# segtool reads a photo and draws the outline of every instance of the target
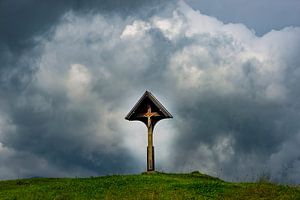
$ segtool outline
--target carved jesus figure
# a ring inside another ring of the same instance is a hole
[[[147,108],[147,112],[142,115],[145,117],[147,117],[147,127],[150,128],[152,124],[151,117],[156,116],[160,116],[159,113],[155,112],[152,112],[151,107],[148,103]]]

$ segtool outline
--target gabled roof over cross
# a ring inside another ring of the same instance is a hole
[[[147,90],[131,110],[127,115],[125,118],[126,119],[130,121],[134,121],[135,120],[144,122],[147,126],[148,122],[147,117],[149,118],[149,116],[153,117],[155,119],[154,122],[155,123],[162,119],[169,118],[174,118],[159,101],[148,91]]]

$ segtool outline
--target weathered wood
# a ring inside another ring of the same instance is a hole
[[[154,171],[155,169],[154,158],[154,154],[153,137],[153,127],[151,123],[151,119],[149,116],[148,125],[148,138],[147,155],[147,171]]]

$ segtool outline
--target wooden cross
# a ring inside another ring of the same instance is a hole
[[[147,157],[147,171],[153,171],[155,170],[154,161],[154,156],[153,135],[153,131],[155,124],[159,121],[163,119],[169,118],[173,118],[173,117],[163,106],[148,90],[144,94],[136,104],[127,115],[125,118],[126,119],[130,121],[141,121],[147,126],[148,132],[148,136]],[[158,111],[156,112],[152,112],[152,109]],[[144,114],[145,108],[147,109],[145,113]]]

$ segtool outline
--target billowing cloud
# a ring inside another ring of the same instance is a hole
[[[226,24],[212,17],[204,15],[181,1],[173,6],[154,11],[150,16],[132,15],[104,14],[100,12],[78,13],[74,11],[66,12],[59,20],[48,36],[38,35],[33,38],[35,45],[19,57],[13,70],[8,70],[11,76],[2,77],[0,108],[0,153],[1,157],[0,178],[39,176],[83,176],[113,173],[128,173],[144,171],[145,165],[146,130],[143,124],[124,121],[124,117],[143,92],[147,89],[153,92],[172,113],[175,119],[160,121],[155,132],[155,141],[157,164],[158,169],[166,171],[183,171],[198,170],[230,180],[253,180],[262,174],[267,174],[275,181],[299,183],[299,163],[300,155],[296,148],[299,143],[299,78],[300,28],[288,27],[279,31],[272,31],[260,37],[242,24]]]
[[[194,8],[201,10],[205,14],[216,17],[222,21],[228,23],[228,22],[235,23],[242,23],[255,30],[258,35],[262,35],[268,32],[273,29],[279,30],[287,26],[299,26],[300,24],[299,17],[300,19],[300,2],[297,0],[289,0],[285,1],[277,0],[265,0],[261,1],[257,0],[252,1],[238,0],[225,0],[221,1],[215,0],[206,1],[192,0],[186,0]]]

